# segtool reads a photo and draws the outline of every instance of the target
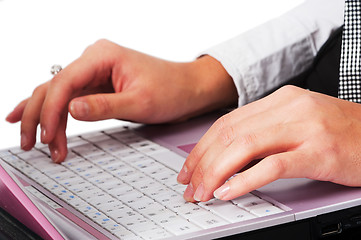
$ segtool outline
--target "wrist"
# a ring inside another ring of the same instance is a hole
[[[205,98],[209,101],[205,103],[212,110],[219,108],[227,107],[231,105],[237,104],[238,96],[237,90],[234,83],[232,77],[228,73],[220,62],[214,58],[208,55],[204,55],[191,63],[191,67],[194,77],[194,81],[196,81],[198,86],[201,88]]]

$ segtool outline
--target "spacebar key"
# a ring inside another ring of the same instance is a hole
[[[164,151],[152,154],[151,157],[167,166],[168,167],[178,172],[180,171],[182,167],[184,162],[185,162],[185,158],[173,152],[168,150],[169,151]]]

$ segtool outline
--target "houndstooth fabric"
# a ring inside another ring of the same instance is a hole
[[[339,90],[338,94],[339,98],[350,101],[354,102],[361,103],[361,73],[360,75],[361,68],[361,64],[360,60],[361,54],[361,0],[346,0],[345,6],[344,27],[342,39],[342,46],[340,62],[340,75]]]

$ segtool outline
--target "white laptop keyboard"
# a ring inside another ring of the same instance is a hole
[[[69,154],[65,162],[58,164],[52,163],[46,146],[38,143],[33,151],[23,152],[18,148],[0,152],[0,156],[3,160],[58,197],[85,216],[87,221],[91,220],[113,235],[121,239],[158,239],[180,235],[227,224],[238,222],[282,212],[282,209],[252,194],[247,194],[232,201],[222,201],[214,199],[208,202],[195,204],[184,201],[182,195],[186,187],[177,183],[176,176],[184,161],[179,155],[155,143],[138,136],[132,131],[125,128],[82,135],[68,139]],[[48,198],[33,187],[28,187],[29,191],[42,199],[54,208],[60,208],[62,203],[56,203]]]

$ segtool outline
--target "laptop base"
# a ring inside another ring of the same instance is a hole
[[[337,240],[341,239],[346,240],[355,240],[361,238],[361,221],[358,220],[361,215],[361,206],[359,206],[328,214],[321,215],[310,219],[298,221],[264,229],[222,238],[219,240],[230,240],[237,239],[254,240],[267,239],[290,240]],[[0,207],[0,239],[5,240],[18,240],[22,239],[39,240],[42,239],[25,226],[2,209]],[[339,222],[342,226],[342,231],[337,234]],[[321,236],[328,231],[332,233],[327,236]]]
[[[361,239],[361,206],[355,207],[317,216],[313,218],[307,219],[267,228],[222,238],[219,240],[233,240],[237,239],[256,240],[268,239],[287,240],[291,239],[295,240],[352,240]]]

